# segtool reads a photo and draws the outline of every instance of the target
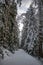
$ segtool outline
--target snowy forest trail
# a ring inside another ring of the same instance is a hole
[[[24,50],[20,49],[17,51],[15,51],[15,54],[11,54],[11,52],[9,56],[5,56],[5,58],[4,59],[0,59],[0,65],[42,65],[40,61],[37,60],[31,56],[27,54]]]

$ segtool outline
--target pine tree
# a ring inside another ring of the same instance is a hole
[[[0,35],[0,42],[1,46],[2,46],[7,49],[11,51],[12,53],[13,51],[14,50],[18,47],[19,47],[19,43],[18,32],[19,31],[18,26],[16,19],[17,11],[17,5],[15,1],[16,0],[12,0],[12,3],[11,0],[5,0],[3,4],[1,1],[1,7],[0,5],[1,9],[0,17],[1,21],[2,25],[1,23],[0,33],[1,37]]]
[[[36,13],[36,9],[38,8],[33,7],[33,3],[34,4],[33,2],[30,6],[30,7],[27,12],[25,16],[26,18],[26,20],[24,22],[24,28],[22,36],[22,41],[21,42],[22,48],[23,46],[25,50],[29,53],[34,53],[35,50],[38,42],[38,29],[39,27],[38,23],[39,25],[39,21],[38,18],[37,20],[38,14],[34,14]],[[34,10],[35,10],[35,11],[34,12]],[[36,18],[36,16],[37,16],[37,17]],[[23,42],[23,43],[22,44],[22,42]]]

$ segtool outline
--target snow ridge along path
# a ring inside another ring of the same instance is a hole
[[[9,53],[9,56],[5,55],[5,58],[4,59],[0,59],[0,65],[42,65],[40,61],[37,60],[31,56],[27,54],[24,50],[20,49],[17,51],[15,51],[15,54]]]

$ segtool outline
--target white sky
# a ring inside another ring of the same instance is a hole
[[[18,9],[17,13],[18,11],[18,15],[22,15],[21,14],[26,12],[27,11],[27,7],[28,9],[30,5],[32,1],[33,0],[22,0],[22,4],[21,7],[17,6]]]
[[[20,22],[19,25],[19,30],[22,31],[23,25],[24,24]]]
[[[33,0],[22,0],[22,3],[20,8],[18,4],[17,9],[18,15],[21,15],[22,13],[26,13],[26,12],[30,5],[32,1]],[[22,20],[19,21],[19,25],[20,35],[21,33],[21,32],[23,28],[23,23],[21,22]]]

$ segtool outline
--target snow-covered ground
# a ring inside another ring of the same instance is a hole
[[[8,52],[8,56],[6,55],[7,53],[5,54],[5,58],[3,59],[0,58],[0,65],[43,65],[40,61],[29,55],[23,50],[21,49],[17,50],[19,51],[15,51],[15,54],[13,54],[7,51]],[[5,49],[4,51],[6,51]]]

